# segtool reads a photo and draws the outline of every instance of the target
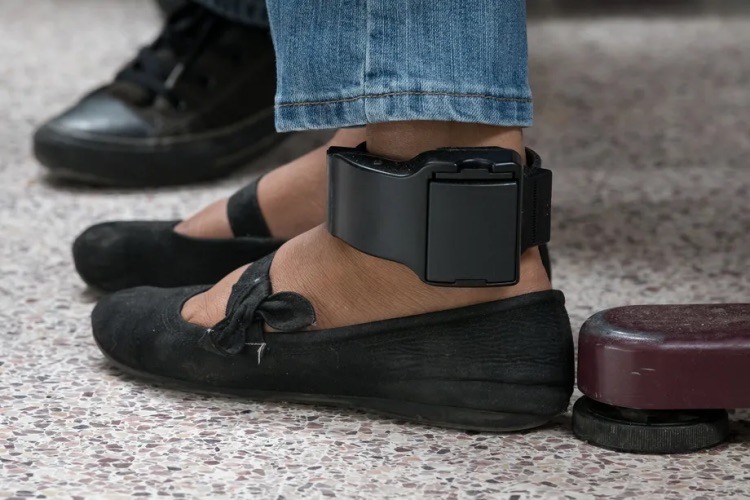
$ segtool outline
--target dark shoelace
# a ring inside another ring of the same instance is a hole
[[[206,9],[190,2],[170,16],[164,29],[152,44],[141,49],[134,60],[116,75],[115,81],[131,83],[147,91],[152,100],[157,97],[165,98],[174,108],[184,107],[184,103],[174,91],[175,84],[184,74],[191,61],[205,48],[210,38],[222,20]],[[209,82],[209,78],[197,76],[202,82]]]

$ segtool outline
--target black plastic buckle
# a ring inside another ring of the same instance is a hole
[[[432,285],[470,287],[512,285],[518,283],[520,270],[522,202],[524,175],[520,157],[514,151],[500,148],[477,148],[443,149],[424,153],[407,162],[395,162],[371,155],[362,149],[330,148],[329,153],[329,231],[363,252],[407,265],[425,282]]]

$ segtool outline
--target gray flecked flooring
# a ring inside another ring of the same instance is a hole
[[[416,426],[363,414],[284,404],[256,404],[237,399],[196,396],[137,383],[107,366],[90,338],[88,319],[93,300],[73,271],[68,244],[88,223],[114,218],[175,218],[192,211],[252,177],[252,168],[218,184],[147,192],[103,191],[49,184],[28,152],[33,126],[109,75],[157,30],[157,16],[146,0],[1,0],[0,13],[0,497],[69,498],[123,498],[133,496],[196,498],[394,497],[479,498],[596,497],[705,498],[750,496],[750,412],[735,413],[731,442],[701,454],[667,457],[624,455],[593,448],[572,438],[568,415],[541,430],[511,435],[471,434]],[[609,13],[600,6],[594,19],[552,12],[531,21],[532,74],[537,106],[536,124],[528,139],[556,171],[554,251],[555,285],[567,293],[574,329],[594,310],[627,303],[749,301],[750,221],[750,18],[746,10],[705,11],[706,2],[691,3],[697,8],[662,9],[645,17],[621,7]],[[322,136],[295,135],[253,168],[267,168],[300,154]]]

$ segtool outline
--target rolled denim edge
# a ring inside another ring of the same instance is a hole
[[[368,95],[337,100],[313,102],[289,102],[277,103],[275,117],[276,127],[279,132],[349,127],[391,121],[410,121],[427,120],[460,122],[512,127],[530,127],[533,122],[533,105],[531,99],[494,96],[408,92],[399,92],[382,95]]]
[[[239,23],[258,27],[269,28],[269,20],[265,0],[192,0],[221,16]]]

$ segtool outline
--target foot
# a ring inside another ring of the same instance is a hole
[[[55,176],[103,185],[132,186],[178,184],[218,177],[246,164],[280,138],[274,130],[273,103],[275,88],[275,54],[269,30],[232,23],[194,2],[181,2],[182,6],[170,15],[157,39],[139,52],[110,83],[85,96],[82,100],[41,126],[34,135],[34,149],[37,157]]]
[[[340,129],[330,141],[285,165],[263,176],[258,183],[257,190],[258,204],[271,236],[281,239],[289,239],[302,233],[321,223],[325,219],[327,190],[326,163],[326,150],[332,146],[354,147],[365,140],[364,129]],[[177,233],[194,238],[230,238],[234,236],[227,213],[228,198],[224,198],[213,203],[178,224],[174,229]]]
[[[314,305],[317,320],[313,329],[326,329],[450,309],[508,298],[537,291],[549,290],[551,286],[537,249],[533,248],[523,254],[521,262],[521,278],[518,285],[507,287],[467,288],[437,287],[425,284],[409,269],[403,265],[364,254],[331,235],[324,226],[319,226],[283,244],[277,252],[272,264],[270,276],[274,292],[293,291],[305,296]],[[210,328],[224,318],[228,299],[234,285],[245,270],[246,266],[232,272],[210,289],[189,299],[182,308],[182,316],[188,322]]]
[[[203,287],[163,288],[143,287],[120,291],[99,301],[92,314],[92,330],[98,346],[113,364],[133,375],[206,392],[228,393],[256,399],[340,405],[436,425],[476,430],[509,431],[541,426],[567,408],[573,385],[573,341],[561,291],[544,291],[478,305],[322,331],[304,331],[316,321],[313,307],[307,299],[294,293],[272,293],[269,273],[274,257],[270,255],[252,264],[240,279],[232,295],[228,319],[210,327],[187,323],[181,316],[181,305]],[[450,295],[436,296],[409,281],[403,269],[378,270],[382,263],[373,262],[332,243],[333,259],[365,274],[354,282],[331,279],[322,285],[345,285],[334,294],[314,296],[318,308],[339,298],[334,314],[319,318],[316,327],[344,322],[347,309],[356,313],[362,307],[377,307],[377,313],[356,316],[355,321],[466,304],[488,296],[468,297],[455,288]],[[406,299],[410,289],[423,300],[407,302],[398,311],[383,304],[384,295],[390,303]],[[403,294],[384,293],[384,284],[403,284]],[[373,301],[353,301],[343,292],[356,290]],[[330,261],[319,268],[319,274],[305,272],[306,279],[319,279]],[[305,284],[295,279],[290,288],[309,290]],[[306,259],[297,269],[312,269],[310,260]],[[275,265],[277,279],[286,272]],[[316,231],[307,234],[315,241],[321,233]],[[373,282],[377,291],[370,296]]]
[[[470,429],[501,431],[525,429],[544,424],[567,408],[573,385],[573,342],[562,293],[552,290],[536,247],[525,251],[520,262],[520,283],[511,287],[483,288],[432,287],[421,282],[412,270],[400,264],[364,254],[329,233],[322,224],[282,245],[277,252],[232,272],[212,288],[188,287],[167,289],[144,287],[122,291],[99,301],[92,315],[92,330],[99,347],[113,363],[132,374],[205,390],[290,401],[331,404],[368,410],[439,425]]]

